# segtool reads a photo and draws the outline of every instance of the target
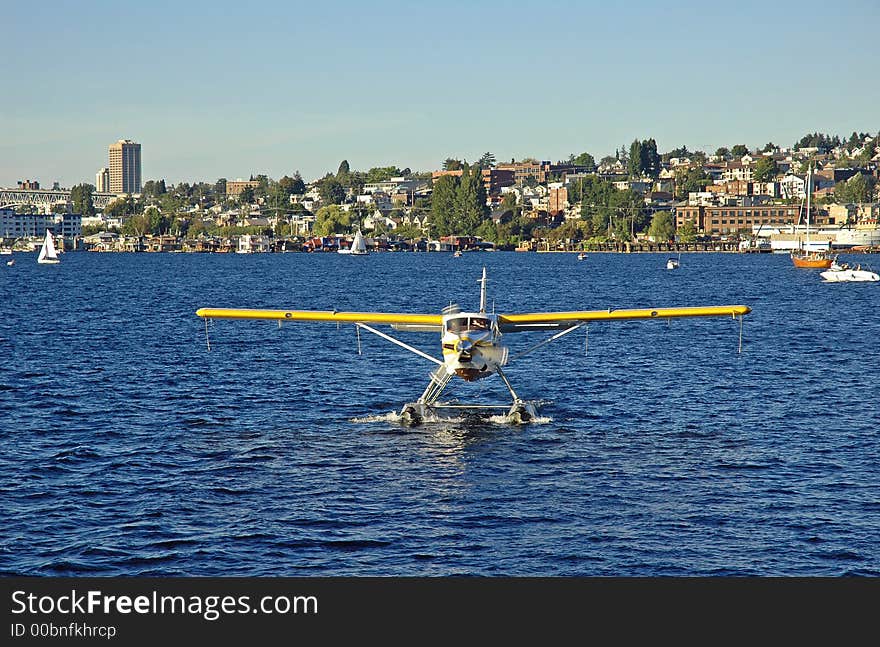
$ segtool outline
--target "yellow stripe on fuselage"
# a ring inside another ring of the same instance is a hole
[[[560,312],[513,314],[503,314],[498,316],[499,326],[588,321],[640,319],[713,316],[729,316],[744,315],[751,312],[751,308],[743,305],[729,305],[727,306],[710,306],[663,308],[624,309],[616,310]]]
[[[208,308],[201,308],[196,311],[197,316],[209,319],[241,319],[264,320],[302,321],[353,323],[358,322],[384,324],[412,324],[441,326],[442,322],[442,315],[363,312],[305,311],[287,310]]]

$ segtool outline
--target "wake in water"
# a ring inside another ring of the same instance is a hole
[[[537,415],[533,417],[526,423],[515,423],[507,414],[491,415],[462,414],[446,415],[432,413],[424,417],[421,422],[422,426],[431,424],[468,426],[484,424],[492,425],[521,426],[534,424],[539,425],[549,424],[554,420],[550,417]],[[360,424],[377,423],[393,423],[403,425],[403,418],[400,413],[391,411],[387,413],[350,418],[349,422]]]

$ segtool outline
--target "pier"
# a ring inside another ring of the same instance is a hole
[[[604,252],[627,253],[656,252],[674,253],[695,252],[735,252],[748,251],[769,253],[770,249],[762,250],[740,250],[738,241],[706,241],[683,243],[685,242],[654,242],[644,241],[636,242],[609,241],[598,243],[583,243],[581,247],[568,246],[561,248],[551,248],[548,243],[542,242],[538,244],[536,251],[540,253],[561,252]]]

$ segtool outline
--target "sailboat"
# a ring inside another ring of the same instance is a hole
[[[367,255],[368,253],[366,246],[365,240],[360,229],[358,229],[355,236],[350,249],[339,249],[337,253],[355,255]]]
[[[45,238],[39,254],[37,262],[41,264],[53,264],[61,262],[59,261],[56,250],[51,232],[47,229]]]
[[[812,175],[811,164],[808,168],[806,187],[806,231],[804,244],[799,244],[798,249],[792,251],[791,257],[795,267],[804,268],[812,268],[827,269],[831,267],[833,259],[829,254],[823,251],[810,251],[810,221],[811,211]]]

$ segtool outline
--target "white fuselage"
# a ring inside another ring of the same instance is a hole
[[[505,365],[508,357],[508,349],[499,343],[500,337],[495,316],[482,313],[471,313],[460,312],[443,316],[442,347],[444,364],[448,373],[457,375],[468,381],[485,378],[497,371],[498,367]]]

